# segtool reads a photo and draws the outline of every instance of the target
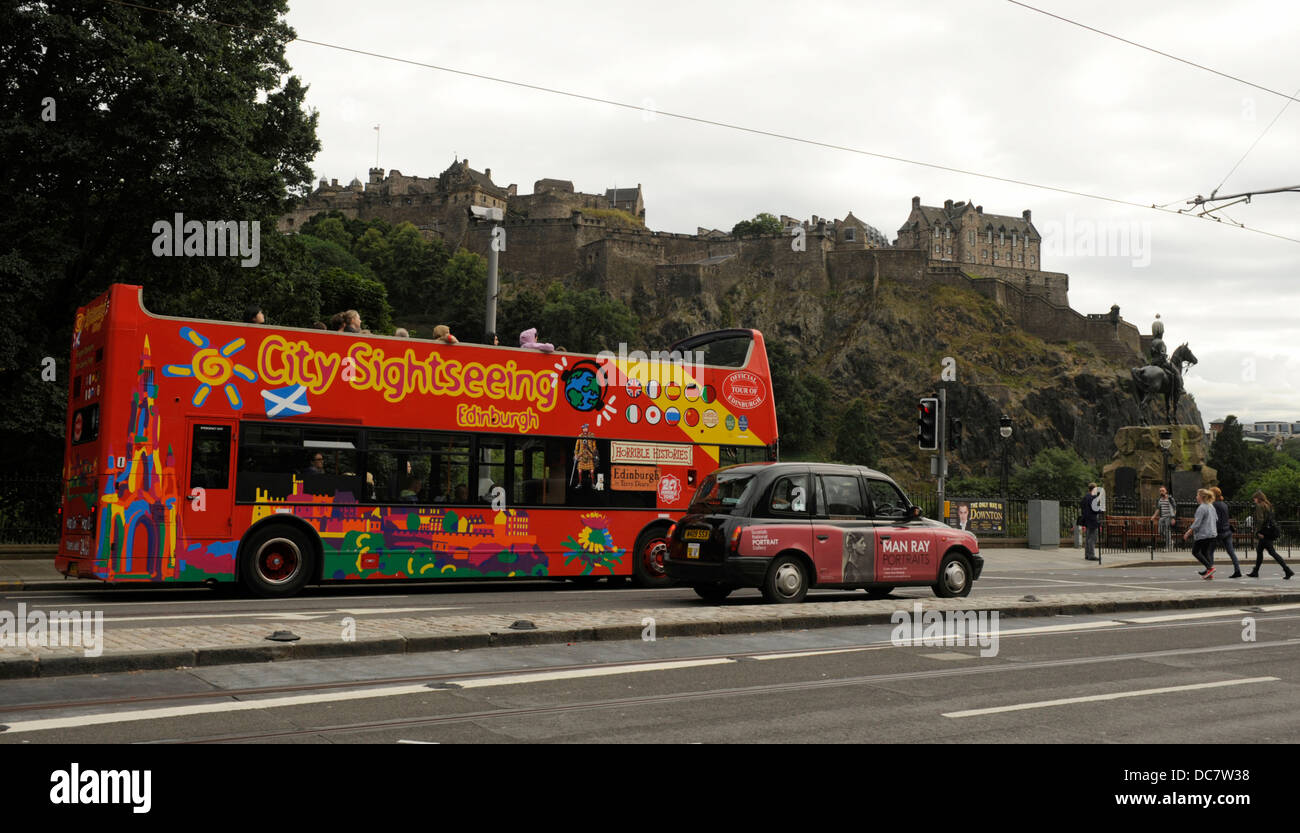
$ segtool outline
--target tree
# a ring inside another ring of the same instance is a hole
[[[1038,453],[1028,466],[1017,467],[1011,477],[1011,488],[1017,496],[1035,496],[1062,501],[1071,501],[1083,497],[1088,482],[1099,480],[1096,471],[1083,460],[1072,448],[1048,448]]]
[[[0,430],[12,469],[58,472],[66,410],[68,332],[76,309],[116,281],[142,284],[152,311],[198,316],[228,315],[248,302],[264,303],[298,292],[306,276],[302,249],[278,240],[275,221],[311,181],[309,162],[319,149],[316,114],[303,111],[305,88],[289,71],[283,48],[295,34],[284,22],[286,0],[231,0],[218,6],[196,0],[176,0],[165,14],[127,6],[54,0],[6,6],[0,14],[0,66],[0,161],[5,199],[0,202],[0,305],[22,313],[0,330],[0,396],[7,403]],[[242,268],[237,257],[158,257],[153,250],[155,221],[171,221],[178,212],[187,220],[259,222],[262,256],[257,267]],[[62,361],[57,384],[39,382],[39,366],[46,355]],[[188,16],[190,11],[241,24],[232,28]]]
[[[1208,462],[1217,472],[1219,486],[1228,500],[1235,499],[1238,491],[1247,479],[1250,469],[1250,456],[1244,439],[1242,427],[1234,415],[1229,415],[1211,447]]]
[[[835,441],[835,457],[845,463],[870,466],[875,466],[877,453],[877,437],[871,418],[870,407],[864,398],[860,397],[851,401],[842,414]]]
[[[1244,500],[1251,498],[1256,491],[1262,491],[1277,508],[1288,507],[1293,511],[1300,506],[1300,466],[1280,465],[1255,476],[1240,492],[1239,499]]]
[[[736,237],[755,236],[765,234],[780,234],[783,230],[782,223],[777,217],[769,213],[764,212],[756,215],[752,220],[740,221],[732,229],[732,236]]]
[[[517,333],[536,326],[542,340],[560,346],[571,352],[596,353],[606,349],[616,352],[620,343],[630,345],[638,342],[637,321],[630,309],[623,302],[596,289],[573,290],[556,281],[548,287],[544,297],[532,291],[523,291],[503,304],[498,318],[503,343],[516,344]]]

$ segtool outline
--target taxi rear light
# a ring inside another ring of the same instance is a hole
[[[674,523],[670,525],[667,535],[667,538],[671,540],[678,524]]]
[[[729,546],[730,552],[734,554],[738,552],[742,529],[741,525],[737,525],[730,538]]]

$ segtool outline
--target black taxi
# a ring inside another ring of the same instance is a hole
[[[791,603],[803,600],[809,588],[864,588],[872,595],[885,595],[898,586],[930,586],[939,597],[967,596],[984,566],[974,534],[925,518],[888,476],[866,467],[816,463],[756,463],[719,468],[699,485],[685,516],[672,528],[665,565],[668,576],[693,587],[704,600],[719,601],[739,587],[759,587],[768,602]]]

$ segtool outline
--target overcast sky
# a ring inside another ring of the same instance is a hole
[[[650,229],[691,233],[699,226],[727,229],[759,212],[841,218],[850,211],[894,240],[916,194],[928,205],[970,199],[990,213],[1017,215],[1027,207],[1045,241],[1043,268],[1070,273],[1070,305],[1083,313],[1106,312],[1113,303],[1145,333],[1161,313],[1170,350],[1185,340],[1201,361],[1186,380],[1207,422],[1233,413],[1243,421],[1300,420],[1300,244],[1217,223],[674,119],[671,112],[924,162],[1139,203],[1182,208],[1191,196],[1300,185],[1300,105],[1293,102],[1229,178],[1224,179],[1287,102],[1286,98],[1165,58],[1001,0],[884,0],[864,3],[660,2],[649,4],[550,2],[443,3],[412,0],[292,0],[288,20],[302,38],[637,105],[626,109],[297,42],[287,48],[292,70],[309,84],[308,103],[321,112],[316,177],[365,180],[376,159],[376,124],[380,124],[378,164],[411,175],[436,176],[458,156],[527,194],[541,177],[569,179],[582,192],[642,184]],[[1288,95],[1300,88],[1300,10],[1283,2],[1044,0],[1034,6]],[[1227,216],[1249,227],[1300,240],[1300,194],[1283,192],[1226,209]],[[1086,239],[1110,239],[1089,255]]]

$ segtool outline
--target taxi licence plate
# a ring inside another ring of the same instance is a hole
[[[687,546],[687,550],[686,555],[687,559],[698,559],[700,556],[700,543],[689,543]]]
[[[70,561],[68,567],[69,567],[68,574],[74,576],[79,574],[79,562],[75,561]]]
[[[683,539],[689,541],[704,541],[709,539],[710,535],[710,530],[706,529],[686,529],[683,534]]]

